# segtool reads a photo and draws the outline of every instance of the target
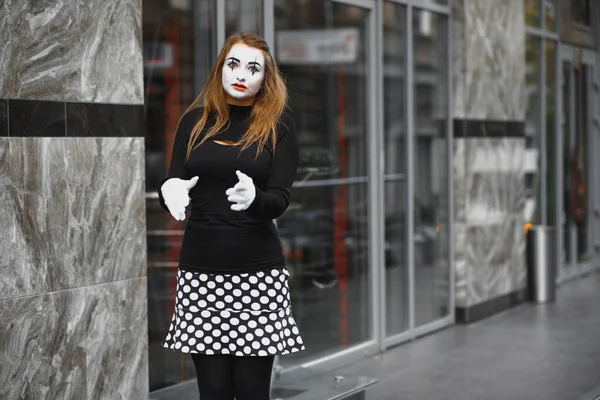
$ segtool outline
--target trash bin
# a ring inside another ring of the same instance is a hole
[[[553,253],[555,244],[555,231],[553,227],[543,226],[532,226],[527,233],[527,293],[528,301],[538,304],[543,304],[555,301],[556,293],[556,258]]]

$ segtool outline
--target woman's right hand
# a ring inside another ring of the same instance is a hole
[[[198,176],[196,176],[191,179],[185,180],[178,178],[171,178],[164,182],[161,188],[161,192],[164,199],[164,202],[173,217],[178,221],[183,221],[185,218],[185,210],[188,205],[190,200],[189,196],[189,192],[196,184],[198,180]]]

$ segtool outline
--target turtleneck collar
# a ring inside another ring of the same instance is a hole
[[[241,106],[229,104],[229,108],[230,116],[235,116],[244,117],[249,116],[253,107],[254,106]]]

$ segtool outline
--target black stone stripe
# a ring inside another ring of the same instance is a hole
[[[143,106],[139,105],[122,105],[90,103],[66,103],[67,129],[67,136],[119,137],[132,136],[143,136]]]
[[[455,318],[457,323],[470,324],[481,320],[525,302],[526,296],[525,288],[491,299],[475,305],[464,308],[457,307],[455,310]]]
[[[525,138],[525,122],[523,121],[508,120],[504,121],[498,120],[482,120],[460,119],[453,119],[453,127],[454,137],[461,138],[472,137],[483,138],[487,137],[492,138]]]
[[[0,136],[21,137],[136,137],[144,135],[143,122],[143,105],[137,105],[96,103],[82,103],[36,100],[0,99]]]
[[[0,99],[0,137],[5,137],[9,135],[8,118],[8,101],[3,99]]]

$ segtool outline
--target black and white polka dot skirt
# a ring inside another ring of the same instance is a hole
[[[211,354],[226,354],[240,356],[257,356],[284,355],[304,350],[304,345],[292,314],[288,282],[289,272],[284,267],[270,270],[238,274],[218,274],[193,272],[179,269],[174,313],[163,347],[187,353]]]

